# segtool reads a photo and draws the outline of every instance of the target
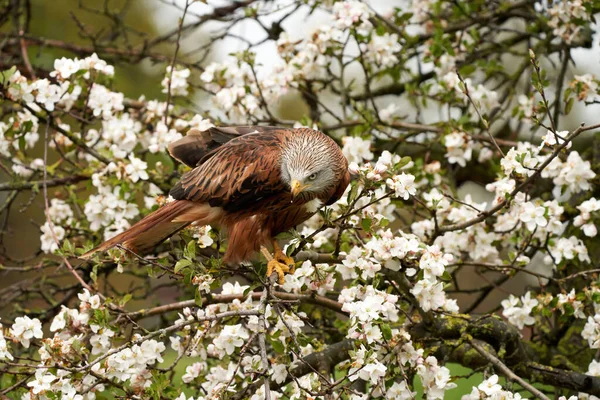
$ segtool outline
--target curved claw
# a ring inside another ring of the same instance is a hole
[[[289,266],[281,262],[276,259],[273,259],[268,262],[267,267],[267,280],[274,273],[272,272],[277,272],[279,279],[279,284],[284,284],[284,278],[285,274],[290,272]]]
[[[267,280],[274,273],[272,272],[277,272],[279,278],[278,280],[280,284],[284,284],[284,277],[286,273],[295,273],[295,260],[291,257],[287,256],[281,249],[276,241],[273,242],[274,252],[273,257],[265,247],[261,247],[261,251],[267,260],[268,261],[267,268]]]
[[[275,258],[279,263],[284,264],[287,268],[288,266],[288,271],[291,275],[295,272],[295,260],[291,257],[290,257],[284,254],[286,253],[280,252],[282,253],[275,253]]]

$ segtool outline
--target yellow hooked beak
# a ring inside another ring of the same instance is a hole
[[[291,190],[292,198],[294,199],[305,189],[310,185],[303,185],[297,180],[293,180],[291,183]]]

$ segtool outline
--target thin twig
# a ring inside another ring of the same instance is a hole
[[[55,232],[53,223],[50,217],[49,207],[47,179],[48,167],[47,163],[48,153],[48,133],[51,116],[49,116],[46,124],[44,138],[44,148],[43,159],[44,163],[43,178],[43,195],[45,207],[46,220],[48,224],[52,237],[58,248],[60,248],[60,242]],[[65,256],[61,255],[61,257],[69,270],[80,284],[90,292],[95,292],[83,279],[76,271]]]
[[[499,359],[485,350],[485,349],[474,341],[470,339],[469,344],[476,350],[507,377],[517,382],[524,388],[537,397],[543,400],[551,400],[540,391],[517,375],[511,370]]]
[[[451,225],[442,226],[436,231],[434,236],[448,232],[464,229],[483,221],[489,217],[495,214],[507,205],[512,198],[536,179],[541,173],[560,153],[575,137],[584,132],[595,129],[600,128],[600,124],[597,124],[586,127],[582,124],[574,132],[567,136],[563,142],[560,145],[556,146],[553,152],[535,171],[535,172],[520,184],[503,200],[491,209],[481,213],[479,216],[465,222]]]
[[[258,338],[264,378],[264,382],[265,400],[271,400],[270,391],[269,364],[266,347],[266,334],[267,328],[265,314],[268,301],[269,290],[271,283],[270,277],[267,277],[267,281],[260,299],[259,308],[259,327]]]
[[[298,301],[316,305],[327,308],[340,314],[347,315],[342,309],[342,304],[336,301],[326,297],[312,293],[291,293],[279,291],[271,291],[271,295],[276,299],[281,300],[294,301]],[[148,317],[193,306],[196,304],[195,300],[191,299],[173,303],[167,304],[147,309],[138,310],[127,314],[130,318],[136,319]],[[248,296],[256,300],[262,296],[262,292],[252,292],[246,296],[242,294],[218,294],[209,296],[201,301],[205,304],[228,303],[237,300],[244,301]],[[323,255],[331,258],[330,254]],[[341,255],[339,259],[344,259]]]
[[[480,112],[478,107],[473,100],[470,95],[469,89],[467,83],[457,71],[457,75],[460,81],[464,86],[464,93],[470,102],[473,106],[480,120],[484,126],[486,131],[487,132],[492,143],[503,157],[505,157],[504,153],[496,141],[489,128],[489,122],[483,118]]]
[[[89,363],[76,369],[77,372],[84,371],[92,367],[96,364],[113,355],[125,349],[144,342],[144,341],[172,332],[177,331],[191,324],[201,321],[214,321],[228,317],[239,316],[250,316],[260,314],[255,310],[237,310],[231,311],[224,312],[210,316],[198,317],[197,316],[192,320],[188,320],[160,329],[133,341],[128,342],[108,352]]]
[[[178,29],[176,42],[176,46],[171,63],[170,68],[169,84],[168,84],[166,105],[164,119],[164,124],[168,126],[169,109],[172,93],[171,95],[172,79],[173,75],[178,52],[179,52],[180,46],[181,35],[184,21],[190,4],[190,0],[186,0],[186,2],[181,19],[180,18]]]
[[[19,37],[21,53],[25,66],[31,77],[31,79],[36,79],[36,75],[34,69],[33,69],[28,56],[26,42],[24,38],[24,31],[21,29],[19,32]]]

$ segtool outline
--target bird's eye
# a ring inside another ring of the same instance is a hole
[[[308,180],[311,181],[315,180],[317,177],[317,173],[315,173],[311,174],[309,177],[308,175]]]

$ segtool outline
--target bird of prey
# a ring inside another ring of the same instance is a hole
[[[293,129],[273,127],[246,126],[242,127],[214,127],[204,131],[193,129],[184,137],[168,146],[172,157],[191,167],[169,193],[173,200],[141,220],[127,230],[83,255],[82,258],[89,258],[95,253],[120,245],[137,254],[148,253],[158,244],[190,224],[211,225],[225,230],[228,237],[228,244],[223,261],[230,265],[252,261],[258,253],[272,247],[274,257],[268,262],[267,277],[276,271],[281,283],[286,272],[293,272],[294,261],[283,252],[274,238],[277,234],[292,229],[309,218],[323,205],[331,205],[342,196],[350,180],[347,160],[336,143],[328,136],[318,131],[306,128]]]

